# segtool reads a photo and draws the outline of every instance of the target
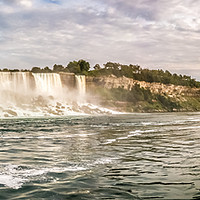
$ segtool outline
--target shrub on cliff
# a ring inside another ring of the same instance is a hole
[[[177,102],[172,101],[169,97],[166,97],[162,95],[158,94],[156,96],[157,101],[161,104],[164,109],[166,109],[166,110],[171,112],[172,111],[175,109],[175,110],[179,110],[181,107],[179,103]]]
[[[127,90],[121,87],[117,88],[108,89],[104,88],[96,88],[96,92],[100,94],[103,98],[105,103],[107,100],[108,104],[110,101],[117,102],[121,102],[128,103],[130,107],[131,104],[134,111],[144,111],[148,112],[157,111],[170,111],[180,110],[181,108],[179,102],[177,102],[166,96],[158,94],[154,94],[148,89],[141,88],[140,86],[136,84],[137,85],[133,86],[131,90]]]

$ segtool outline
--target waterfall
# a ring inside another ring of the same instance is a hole
[[[86,82],[85,75],[75,75],[76,85],[78,91],[80,95],[85,95],[86,91]]]
[[[30,85],[29,73],[25,72],[0,72],[0,85],[1,85],[0,89],[1,91],[3,90],[15,92],[20,92],[22,90],[23,92],[27,92],[27,90]]]
[[[70,87],[74,84],[72,83],[74,80],[70,77],[73,75],[63,74],[62,75],[55,73],[41,73],[21,72],[0,72],[0,89],[1,95],[3,91],[15,93],[20,93],[24,95],[28,94],[29,93],[36,95],[63,95],[62,93],[64,89],[62,88],[67,88],[72,90],[74,89]],[[84,95],[86,91],[86,83],[85,76],[83,75],[75,75],[75,81],[76,88],[78,92],[80,95]],[[69,76],[70,78],[70,86],[66,81]],[[76,91],[75,89],[74,92]]]
[[[53,73],[33,73],[34,78],[35,82],[35,90],[36,94],[45,95],[59,96],[62,95],[63,89],[61,79],[59,74]]]
[[[30,90],[29,89],[31,88],[31,84],[30,73],[26,72],[0,72],[0,95],[1,93],[0,99],[0,103],[5,104],[8,102],[21,102],[24,97],[24,96],[28,94]]]
[[[60,74],[56,73],[42,73],[20,72],[0,72],[0,117],[19,117],[23,116],[27,117],[32,116],[62,116],[70,114],[85,113],[97,113],[104,112],[104,109],[100,110],[99,108],[87,103],[86,98],[86,79],[84,75],[78,75],[63,73]]]

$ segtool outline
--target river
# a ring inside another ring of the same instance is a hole
[[[113,199],[117,200],[132,199],[200,199],[200,113],[161,113],[153,114],[94,115],[71,116],[55,118],[24,118],[0,119],[0,199],[4,200],[39,199],[62,200],[67,199],[71,200],[88,199],[96,200],[101,199]]]

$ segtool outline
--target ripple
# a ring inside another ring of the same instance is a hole
[[[200,152],[199,145],[200,141],[199,130],[200,114],[174,113],[144,114],[106,116],[75,116],[52,118],[14,119],[0,120],[0,143],[1,147],[0,154],[0,199],[92,199],[176,199],[190,199],[197,198],[199,194],[200,183],[198,178],[200,171],[200,162],[199,158]]]

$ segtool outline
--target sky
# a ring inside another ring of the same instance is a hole
[[[101,65],[109,61],[124,64],[138,64],[143,68],[168,70],[173,73],[190,75],[200,81],[200,0],[93,0],[0,0],[0,68],[18,69],[30,69],[35,66],[42,67],[49,66],[51,69],[54,64],[61,64],[65,66],[71,61],[82,59],[89,61],[92,67],[97,63]]]

